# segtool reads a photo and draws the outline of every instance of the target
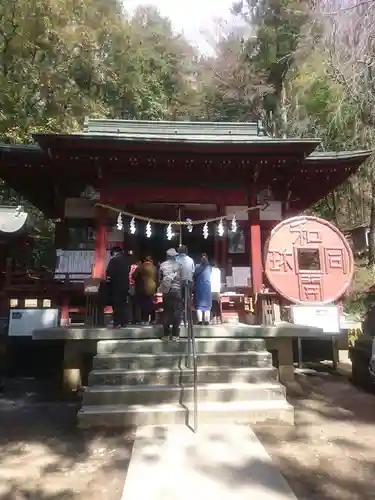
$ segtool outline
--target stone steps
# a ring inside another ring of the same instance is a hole
[[[181,353],[185,354],[187,351],[187,339],[184,338],[177,342],[165,342],[158,339],[151,339],[139,340],[135,339],[123,340],[114,340],[103,342],[99,342],[97,349],[97,355],[126,354],[152,354]],[[196,350],[198,354],[210,354],[218,352],[225,353],[233,353],[253,351],[257,352],[265,350],[264,339],[243,339],[239,338],[217,339],[214,341],[210,338],[198,338],[196,341]]]
[[[139,369],[162,368],[184,368],[187,364],[187,355],[178,353],[152,354],[148,354],[144,353],[140,354],[123,354],[98,355],[94,358],[93,369],[105,369],[109,370],[122,368],[134,370]],[[224,352],[209,354],[197,354],[197,360],[198,366],[203,367],[213,366],[226,367],[238,367],[242,366],[263,367],[271,366],[272,362],[272,357],[270,353],[266,351],[239,352],[231,353]]]
[[[192,417],[194,404],[193,369],[187,367],[187,340],[182,340],[176,343],[164,342],[156,338],[146,339],[123,339],[99,341],[93,363],[93,369],[89,376],[89,385],[83,396],[83,405],[78,414],[79,423],[82,427],[99,426],[113,427],[180,424],[189,423]],[[279,383],[277,371],[272,365],[272,355],[265,349],[265,339],[234,337],[230,333],[227,338],[200,338],[196,339],[198,377],[198,415],[200,423],[220,422],[258,424],[293,424],[294,415],[293,408],[286,401],[285,388]]]
[[[164,368],[152,369],[140,369],[136,370],[116,369],[92,370],[89,376],[89,386],[102,385],[130,385],[134,384],[157,385],[172,385],[193,383],[193,370],[185,368],[181,369],[177,368]],[[198,381],[200,384],[215,383],[261,383],[274,381],[278,381],[278,373],[276,368],[272,367],[240,367],[238,368],[213,366],[215,367],[198,367]]]
[[[178,403],[183,404],[192,402],[194,393],[193,387],[180,385],[150,386],[146,385],[142,386],[137,385],[125,386],[108,386],[107,385],[90,387],[84,394],[83,401],[83,405],[149,405],[169,403]],[[252,384],[240,383],[222,384],[199,384],[198,389],[198,397],[200,402],[225,402],[255,400],[285,400],[286,395],[284,386],[277,383],[258,383]]]
[[[182,424],[193,425],[193,405],[183,405],[177,404],[143,405],[114,405],[84,406],[78,413],[79,424],[80,428],[101,427],[119,428],[126,427],[152,425],[169,425]],[[216,402],[200,403],[198,409],[199,423],[239,423],[251,425],[294,425],[294,414],[293,407],[284,400],[256,401],[252,400],[237,402]]]

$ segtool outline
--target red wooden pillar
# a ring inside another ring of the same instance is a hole
[[[93,277],[102,279],[105,278],[106,266],[107,262],[107,241],[106,218],[106,210],[101,207],[96,207],[96,241],[94,262],[93,269]]]
[[[70,322],[69,309],[69,299],[68,295],[64,294],[63,294],[61,298],[61,304],[60,321],[60,325],[63,326],[68,326]]]
[[[261,230],[259,216],[259,210],[251,210],[249,213],[249,237],[250,261],[252,285],[253,293],[255,294],[260,292],[263,286],[263,270],[262,259],[261,236]],[[250,194],[249,199],[249,206],[255,206],[257,203],[256,191],[253,189]]]

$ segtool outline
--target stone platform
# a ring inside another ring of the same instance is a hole
[[[274,326],[270,326],[237,324],[236,325],[228,324],[204,326],[194,326],[195,337],[210,338],[244,337],[245,338],[294,338],[298,337],[305,338],[322,338],[326,337],[321,329],[291,324],[291,323],[282,322]],[[98,328],[81,325],[75,326],[47,328],[34,330],[33,335],[33,340],[90,340],[149,339],[154,339],[162,335],[162,329],[161,325],[144,326],[130,326],[119,329],[103,328]],[[187,329],[181,327],[181,337],[187,337]]]
[[[93,356],[97,355],[97,346],[100,341],[139,341],[156,340],[162,335],[162,329],[161,325],[145,326],[131,326],[119,329],[103,328],[96,328],[80,325],[75,326],[48,328],[33,331],[33,340],[38,341],[65,340],[64,367],[64,385],[68,391],[76,391],[81,385],[81,381],[87,377],[82,373],[83,357],[88,354]],[[296,325],[289,323],[280,323],[274,326],[251,325],[239,324],[233,325],[229,324],[205,326],[194,326],[194,332],[196,339],[208,339],[219,341],[225,339],[241,340],[248,339],[263,339],[266,349],[274,353],[278,371],[278,375],[281,382],[289,382],[294,380],[293,353],[293,339],[298,337],[303,338],[315,338],[320,339],[328,337],[318,328],[313,328]],[[187,332],[186,328],[181,328],[181,339],[187,339]],[[226,352],[226,347],[222,346],[221,352]]]

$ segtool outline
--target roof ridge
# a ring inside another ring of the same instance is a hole
[[[198,121],[173,121],[151,120],[92,119],[86,118],[84,124],[83,131],[85,134],[100,133],[122,135],[138,135],[148,136],[157,135],[178,136],[195,135],[199,136],[206,135],[226,135],[267,136],[263,123],[259,121],[245,122],[220,122]]]

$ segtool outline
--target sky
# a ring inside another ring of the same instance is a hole
[[[234,18],[231,15],[230,10],[235,0],[145,0],[141,1],[137,0],[123,0],[124,8],[131,14],[140,5],[151,5],[158,8],[161,14],[169,18],[177,31],[183,31],[187,39],[204,53],[210,52],[212,43],[208,40],[215,36],[215,19],[223,19],[229,21]]]

